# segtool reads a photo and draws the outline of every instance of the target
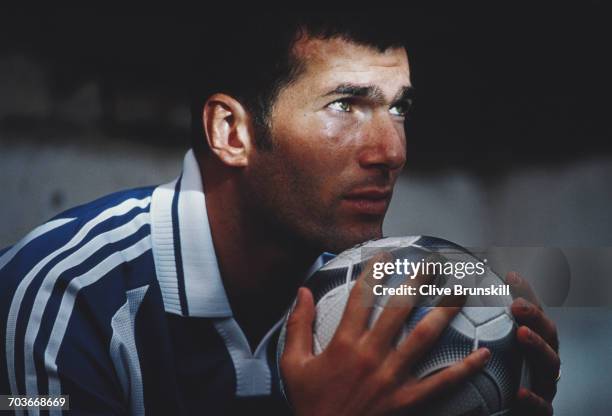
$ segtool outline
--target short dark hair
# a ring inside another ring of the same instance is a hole
[[[291,54],[295,42],[305,35],[315,38],[328,39],[339,37],[383,51],[389,48],[405,46],[403,23],[396,17],[385,15],[383,19],[375,14],[320,13],[262,14],[236,18],[232,16],[226,20],[205,22],[196,35],[193,69],[191,113],[192,119],[192,146],[197,153],[208,149],[201,117],[203,107],[208,98],[215,93],[226,93],[241,102],[254,118],[256,145],[263,149],[269,149],[273,145],[269,142],[268,123],[271,108],[279,92],[299,76],[304,66]],[[222,37],[224,42],[216,42],[215,37]]]

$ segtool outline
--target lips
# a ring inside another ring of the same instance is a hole
[[[351,210],[362,214],[379,216],[385,214],[393,192],[389,189],[381,188],[368,188],[364,189],[354,190],[345,196],[343,201]]]

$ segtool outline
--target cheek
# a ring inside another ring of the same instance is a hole
[[[289,139],[287,143],[290,147],[289,151],[293,152],[295,158],[309,162],[313,167],[317,166],[322,169],[321,173],[330,172],[336,172],[351,164],[355,159],[356,150],[359,139],[360,123],[355,121],[331,119],[327,117],[311,117],[301,125],[296,124],[294,129],[287,135]]]
[[[318,199],[328,202],[337,198],[338,194],[344,190],[346,182],[350,182],[350,172],[355,159],[354,156],[355,148],[337,132],[337,128],[333,127],[329,129],[320,129],[317,134],[306,136],[292,158],[295,162],[294,167],[300,172],[297,172],[308,188],[313,189]]]
[[[286,118],[276,125],[273,134],[281,158],[286,166],[284,170],[290,173],[294,185],[304,193],[303,204],[319,202],[328,207],[346,190],[347,184],[352,184],[351,177],[355,175],[357,147],[360,140],[361,123],[355,119],[331,117],[323,113],[313,113],[290,119]]]

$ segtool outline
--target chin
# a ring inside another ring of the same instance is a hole
[[[356,245],[366,241],[382,237],[382,224],[374,226],[371,225],[359,227],[351,227],[351,229],[345,230],[338,230],[329,238],[324,250],[325,251],[337,254]]]

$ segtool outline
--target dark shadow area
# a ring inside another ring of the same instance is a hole
[[[573,6],[492,8],[450,6],[433,10],[406,10],[406,35],[410,45],[409,55],[416,92],[416,104],[409,124],[409,169],[428,171],[450,166],[474,170],[487,177],[524,164],[555,163],[612,151],[611,128],[606,119],[610,90],[608,54],[610,30],[602,2],[575,2]],[[188,112],[189,80],[187,68],[198,28],[212,17],[203,10],[195,14],[143,16],[135,14],[120,16],[66,13],[5,15],[1,18],[0,59],[10,75],[12,61],[18,56],[36,69],[43,91],[33,89],[31,100],[45,100],[45,109],[29,112],[10,103],[17,99],[9,92],[0,98],[4,103],[0,116],[0,131],[41,139],[80,135],[86,141],[88,134],[97,133],[119,140],[141,141],[158,146],[184,146],[188,143],[189,116]],[[94,88],[88,99],[95,101],[95,109],[84,115],[74,97],[84,88]]]

